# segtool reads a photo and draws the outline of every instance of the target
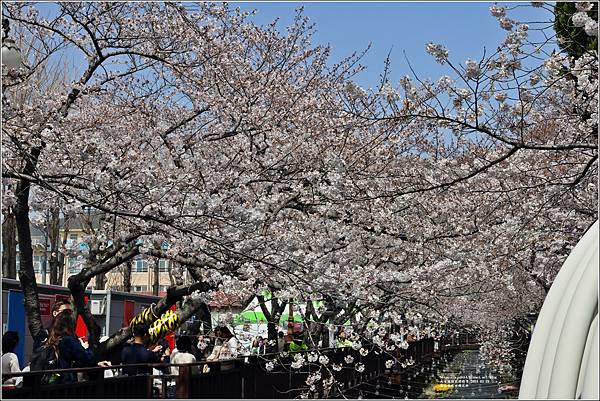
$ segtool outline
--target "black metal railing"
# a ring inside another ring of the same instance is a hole
[[[20,387],[3,387],[3,397],[8,399],[31,398],[37,399],[142,398],[270,398],[275,399],[294,398],[307,388],[306,380],[308,376],[321,368],[319,360],[295,369],[290,366],[293,361],[294,353],[283,354],[251,355],[231,360],[210,362],[202,361],[191,364],[146,364],[66,369],[36,372],[25,372],[3,375],[3,382],[8,378],[22,376],[24,385]],[[407,350],[397,350],[397,355],[372,349],[366,356],[351,348],[324,349],[299,351],[307,357],[312,351],[328,357],[330,363],[327,368],[331,372],[331,363],[344,367],[334,373],[336,383],[330,391],[321,393],[321,396],[334,397],[367,381],[382,375],[386,372],[385,362],[395,356],[410,358],[417,362],[433,355],[433,339],[425,339],[410,343]],[[104,371],[108,370],[119,371],[126,367],[136,367],[155,368],[168,373],[171,367],[178,367],[178,375],[171,374],[104,377]],[[71,373],[87,376],[84,380],[69,384],[42,384],[43,376],[50,373],[66,374]],[[275,367],[271,370],[267,369],[267,362],[276,360]],[[347,363],[344,359],[349,355],[353,357],[352,363]],[[357,363],[364,364],[364,371],[357,370]],[[204,366],[208,366],[211,370],[205,374]]]

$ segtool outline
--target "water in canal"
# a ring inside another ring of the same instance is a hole
[[[418,398],[474,399],[496,399],[517,398],[517,391],[500,393],[498,388],[503,384],[500,377],[484,363],[478,350],[465,350],[450,354],[446,354],[443,358],[433,362],[431,368],[431,374],[424,384],[424,388]]]
[[[501,387],[512,383],[505,383],[499,375],[487,366],[480,356],[479,350],[449,351],[435,357],[431,360],[421,365],[414,365],[391,371],[371,381],[364,382],[359,386],[345,392],[345,397],[350,398],[429,399],[504,399],[517,398],[517,391],[507,392],[498,392]]]

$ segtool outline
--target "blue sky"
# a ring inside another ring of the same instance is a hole
[[[371,42],[371,48],[360,63],[368,69],[355,78],[361,86],[376,87],[387,55],[391,51],[392,69],[391,82],[396,83],[400,77],[411,73],[407,62],[407,58],[421,78],[431,78],[435,80],[445,74],[452,75],[448,67],[437,64],[425,51],[425,44],[430,41],[443,44],[449,49],[451,61],[462,63],[468,58],[478,59],[482,56],[484,47],[492,52],[504,38],[507,32],[500,28],[495,18],[490,15],[489,8],[494,2],[360,2],[356,1],[342,2],[312,2],[290,1],[279,2],[233,1],[229,5],[247,10],[258,9],[254,21],[259,24],[267,24],[280,17],[279,30],[284,31],[286,26],[291,24],[297,8],[304,7],[304,13],[316,26],[316,33],[313,37],[314,44],[330,44],[332,48],[330,62],[333,64],[356,51],[364,50]],[[501,2],[497,4],[516,8],[507,15],[524,22],[539,21],[549,21],[552,15],[546,10],[529,6],[530,2]],[[37,4],[44,15],[53,14],[54,4]]]
[[[365,87],[376,86],[387,54],[391,51],[393,73],[391,82],[396,82],[400,77],[410,73],[406,57],[422,78],[436,78],[448,72],[448,67],[439,65],[425,51],[425,44],[429,41],[446,45],[452,60],[462,63],[468,58],[477,59],[482,56],[484,47],[493,51],[504,38],[506,33],[489,13],[489,8],[494,2],[294,2],[231,2],[231,4],[246,10],[257,9],[256,23],[266,24],[279,16],[281,28],[292,23],[295,9],[304,6],[304,12],[316,25],[315,43],[331,44],[332,48],[331,62],[339,61],[356,50],[365,49],[371,42],[371,48],[361,63],[368,68],[356,80]],[[517,3],[498,3],[510,7],[519,6],[508,15],[524,22],[539,21],[548,21],[551,16],[545,9],[529,7],[530,2]]]

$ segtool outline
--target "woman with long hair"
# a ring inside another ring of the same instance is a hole
[[[110,366],[110,362],[106,361],[97,362],[97,358],[90,349],[85,349],[75,334],[75,317],[73,311],[68,310],[64,310],[57,315],[50,330],[47,342],[47,346],[53,347],[56,353],[57,359],[57,369],[66,369],[79,367],[102,366]],[[61,383],[71,383],[77,381],[77,376],[71,372],[63,375]]]
[[[236,358],[238,354],[238,342],[235,336],[231,332],[228,327],[224,326],[220,326],[214,329],[215,337],[217,338],[216,343],[220,345],[214,347],[212,354],[206,360],[219,360]]]

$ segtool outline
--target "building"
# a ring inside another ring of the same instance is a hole
[[[68,252],[65,256],[62,279],[58,285],[67,286],[68,278],[81,271],[84,258],[81,254],[88,246],[82,241],[85,236],[84,220],[77,218],[70,221],[66,230],[61,222],[60,237],[62,242],[66,237],[65,246]],[[49,264],[50,248],[45,231],[31,224],[31,232],[33,251],[33,263],[37,282],[41,284],[50,284],[50,268]],[[157,260],[139,255],[133,261],[131,269],[131,292],[143,294],[152,294],[154,279],[154,267]],[[127,266],[124,265],[112,270],[106,274],[106,282],[105,289],[124,291],[124,280]],[[171,278],[169,272],[171,268],[172,262],[161,258],[158,262],[159,288],[159,295],[163,295],[171,284]],[[97,214],[91,218],[92,225],[97,227],[101,216]],[[20,266],[18,248],[17,244],[17,273]],[[94,280],[89,283],[88,289],[94,289]],[[44,263],[46,266],[45,275],[43,269]],[[46,247],[47,252],[43,252]]]

